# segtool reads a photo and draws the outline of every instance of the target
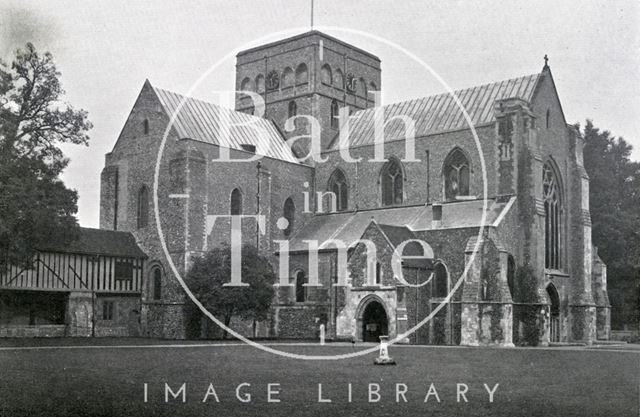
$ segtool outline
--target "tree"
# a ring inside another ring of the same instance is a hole
[[[66,243],[76,238],[79,229],[75,215],[77,211],[77,191],[68,189],[58,177],[69,162],[59,147],[62,143],[88,144],[89,138],[86,132],[92,128],[85,110],[76,110],[62,99],[64,94],[57,69],[50,53],[39,54],[32,44],[28,43],[25,50],[18,50],[10,67],[0,61],[0,268],[9,264],[21,264],[28,265],[36,249],[54,241]]]
[[[195,296],[210,313],[222,319],[223,323],[228,327],[234,315],[254,322],[266,319],[274,294],[273,285],[276,279],[272,267],[267,258],[260,255],[254,246],[246,245],[242,247],[241,260],[242,282],[250,285],[241,287],[222,286],[230,281],[231,273],[231,249],[229,245],[223,245],[208,252],[201,257],[195,259],[186,277],[186,283]],[[192,321],[198,321],[193,319],[199,316],[198,308],[190,302],[189,315]],[[223,339],[228,333],[223,329]]]
[[[625,324],[638,326],[640,278],[640,204],[640,163],[630,160],[632,148],[623,138],[614,138],[607,130],[601,131],[588,119],[582,131],[585,140],[584,157],[584,164],[590,179],[590,207],[592,222],[592,232],[593,244],[598,247],[599,255],[607,266],[608,291],[612,308],[612,328],[622,328]]]

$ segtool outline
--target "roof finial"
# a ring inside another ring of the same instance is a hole
[[[548,63],[549,59],[547,54],[545,54],[543,60],[544,58],[545,63],[544,67],[545,69],[549,68],[548,65]]]

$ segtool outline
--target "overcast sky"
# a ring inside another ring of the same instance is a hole
[[[68,99],[75,107],[87,109],[93,125],[90,147],[64,146],[71,162],[63,177],[67,186],[79,190],[79,224],[89,227],[98,227],[100,174],[105,154],[111,150],[145,79],[162,88],[185,93],[204,72],[225,55],[255,40],[280,31],[298,29],[295,33],[308,29],[310,22],[310,0],[210,1],[114,1],[16,1],[2,0],[0,4],[0,57],[10,61],[12,51],[31,40],[39,50],[50,50],[58,64]],[[634,159],[640,159],[640,5],[637,0],[605,1],[449,1],[315,0],[315,26],[334,26],[366,32],[402,46],[424,60],[455,89],[535,73],[543,67],[543,56],[547,54],[568,123],[592,119],[596,125],[624,138],[635,146]],[[442,92],[445,88],[409,57],[378,41],[351,33],[326,30],[331,34],[377,54],[382,60],[384,101],[388,103]],[[235,62],[231,59],[221,65],[196,94],[207,99],[207,90],[233,89]]]

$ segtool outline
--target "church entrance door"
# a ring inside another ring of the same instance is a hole
[[[383,335],[388,335],[388,319],[384,308],[378,301],[371,301],[365,308],[362,321],[363,329],[363,341],[368,342],[378,342],[380,341],[379,337]]]
[[[550,311],[550,342],[560,342],[560,314],[559,297],[557,291],[553,285],[549,285],[547,288],[547,292],[551,302]]]

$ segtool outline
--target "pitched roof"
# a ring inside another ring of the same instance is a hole
[[[391,104],[383,106],[385,122],[396,116],[408,116],[415,122],[415,138],[441,132],[469,128],[462,112],[455,102],[453,95],[447,92],[435,95]],[[511,98],[518,98],[530,102],[541,74],[530,75],[460,90],[454,92],[475,126],[486,124],[493,121],[493,105],[496,100]],[[369,108],[355,113],[350,121],[348,147],[374,144],[374,116],[377,108]],[[397,119],[388,123],[385,129],[385,141],[401,139],[405,138],[404,123]],[[339,145],[336,137],[329,148],[337,149]]]
[[[433,230],[432,217],[432,206],[415,206],[386,208],[353,212],[345,212],[313,216],[291,239],[289,245],[289,252],[305,251],[309,248],[305,240],[317,240],[320,249],[333,249],[334,245],[322,245],[328,240],[337,240],[344,243],[348,247],[361,237],[373,219],[394,246],[414,235],[412,231]],[[483,211],[483,199],[475,200],[449,202],[442,205],[442,220],[437,229],[444,229],[474,227],[480,227]],[[514,196],[506,201],[496,199],[487,201],[485,224],[492,225],[508,211],[513,204]]]
[[[293,163],[299,163],[273,122],[262,118],[229,109],[204,101],[155,87],[152,87],[165,111],[171,117],[176,114],[173,127],[180,138],[186,138],[238,150],[243,150],[242,145],[255,145],[256,154]],[[226,138],[223,134],[225,126],[229,133]]]
[[[40,251],[48,251],[68,253],[100,255],[120,257],[146,258],[146,255],[137,244],[133,235],[129,232],[100,229],[87,228],[81,227],[78,239],[66,245],[53,241],[39,248]]]

